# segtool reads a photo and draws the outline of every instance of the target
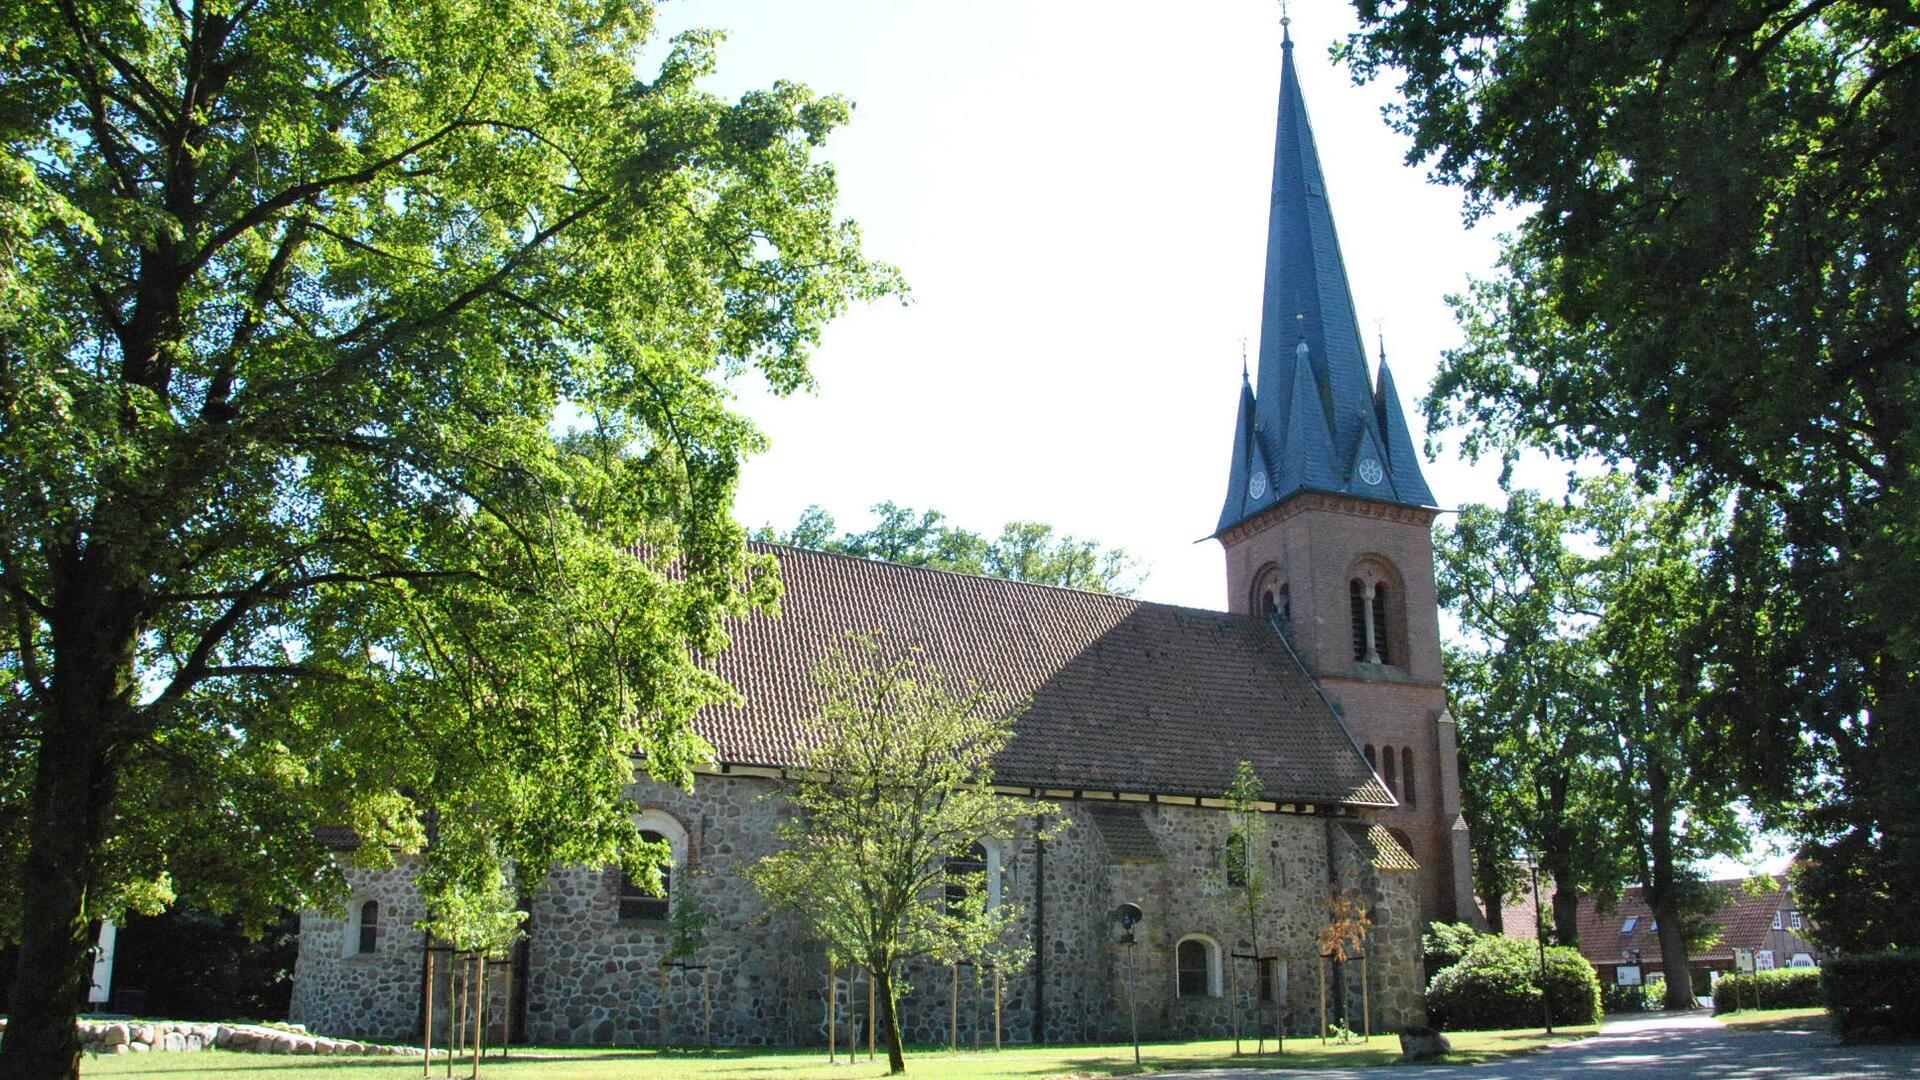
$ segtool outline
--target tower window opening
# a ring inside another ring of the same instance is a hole
[[[1378,583],[1372,589],[1372,615],[1371,626],[1373,651],[1376,655],[1375,662],[1382,664],[1392,664],[1388,646],[1387,621],[1387,585]]]
[[[1350,602],[1353,654],[1354,661],[1363,661],[1367,658],[1368,646],[1366,627],[1366,603],[1363,597],[1364,584],[1358,579],[1350,581]]]
[[[1408,806],[1416,805],[1416,788],[1413,756],[1410,747],[1403,747],[1401,751],[1401,781],[1404,789],[1403,800]]]
[[[1399,793],[1397,778],[1396,763],[1394,748],[1389,745],[1382,748],[1382,756],[1384,768],[1383,778],[1389,791],[1397,797]]]

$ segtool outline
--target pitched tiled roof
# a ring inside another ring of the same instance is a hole
[[[1592,895],[1581,895],[1576,922],[1581,953],[1594,963],[1615,963],[1631,949],[1650,960],[1659,956],[1660,945],[1652,913],[1640,886],[1625,888],[1612,910],[1602,913]],[[1796,907],[1780,878],[1763,876],[1758,879],[1765,887],[1756,896],[1747,891],[1747,878],[1720,879],[1710,883],[1723,891],[1726,900],[1710,920],[1719,926],[1717,942],[1691,954],[1691,960],[1732,963],[1734,948],[1762,948],[1776,912]],[[1509,936],[1533,938],[1532,896],[1523,895],[1503,907],[1505,931]],[[1543,881],[1542,904],[1551,906],[1551,899]]]
[[[996,761],[996,779],[1023,786],[1217,797],[1231,784],[1238,761],[1252,761],[1273,801],[1390,806],[1393,801],[1329,708],[1270,628],[1244,617],[1029,583],[957,574],[760,543],[754,549],[776,555],[786,588],[779,617],[750,617],[733,627],[734,644],[713,660],[715,671],[743,693],[744,702],[709,707],[694,722],[725,764],[778,766],[796,763],[803,722],[817,711],[822,695],[813,670],[849,633],[876,633],[894,645],[919,647],[930,666],[1008,701],[1028,701],[1009,745]]]
[[[1372,864],[1376,869],[1392,871],[1417,871],[1420,867],[1411,854],[1384,825],[1372,824],[1363,836],[1370,851]]]

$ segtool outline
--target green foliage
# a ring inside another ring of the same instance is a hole
[[[1836,1032],[1846,1039],[1889,1038],[1913,1040],[1920,1031],[1920,953],[1908,950],[1846,955],[1829,959],[1824,969],[1827,1006],[1833,1018]]]
[[[341,879],[313,824],[354,826],[369,864],[423,848],[422,815],[439,814],[424,883],[448,912],[490,902],[492,866],[608,863],[636,838],[622,791],[638,758],[659,780],[682,783],[708,751],[687,721],[728,690],[695,661],[726,646],[726,620],[772,605],[779,586],[729,516],[738,463],[762,441],[729,407],[731,378],[755,373],[780,394],[808,385],[807,357],[827,322],[852,302],[894,289],[892,272],[863,260],[819,147],[850,106],[786,82],[727,101],[703,90],[720,36],[684,34],[653,73],[636,68],[653,23],[651,4],[305,2],[49,5],[0,0],[0,252],[0,771],[0,937],[22,937],[22,1008],[65,1012],[84,964],[77,927],[165,892],[263,924],[277,909],[326,903]],[[16,1013],[0,1057],[37,1038],[40,1076],[72,1025]]]
[[[1470,950],[1460,961],[1436,974],[1427,990],[1426,1001],[1430,1021],[1439,1030],[1483,1030],[1536,1026],[1543,1020],[1539,960],[1535,944],[1511,938],[1489,937]],[[1601,1016],[1601,991],[1593,966],[1575,949],[1557,946],[1546,949],[1547,980],[1554,1024],[1571,1026],[1596,1023]]]
[[[1524,207],[1496,274],[1455,299],[1467,344],[1447,354],[1426,405],[1430,431],[1459,430],[1470,452],[1512,453],[1525,446],[1632,463],[1640,476],[1682,484],[1698,500],[1731,508],[1734,522],[1717,543],[1703,602],[1712,630],[1701,653],[1714,673],[1698,707],[1729,732],[1741,783],[1810,847],[1801,891],[1827,944],[1858,950],[1913,944],[1903,908],[1920,884],[1920,640],[1920,406],[1920,319],[1911,278],[1920,253],[1920,187],[1910,177],[1920,120],[1920,30],[1903,7],[1866,0],[1743,0],[1706,6],[1644,0],[1592,5],[1553,0],[1435,6],[1357,0],[1361,24],[1346,53],[1361,78],[1397,68],[1405,100],[1393,117],[1444,181],[1461,185],[1474,208]]]
[[[1714,985],[1714,1010],[1716,1014],[1742,1010],[1824,1006],[1828,996],[1823,988],[1823,978],[1831,978],[1831,972],[1815,968],[1777,968],[1750,974],[1734,973],[1722,976]]]
[[[1457,962],[1475,946],[1490,936],[1463,922],[1449,923],[1433,922],[1422,936],[1423,959],[1429,979],[1440,970]]]
[[[1601,987],[1601,999],[1604,1012],[1609,1015],[1641,1013],[1663,1009],[1663,998],[1657,993],[1658,987],[1651,985],[1628,986],[1615,984],[1606,984]],[[1719,998],[1715,996],[1716,1011],[1725,1011],[1718,1009]]]
[[[894,1072],[905,1068],[895,1010],[895,969],[908,959],[977,960],[1017,968],[1028,954],[1013,932],[1020,908],[1008,898],[990,909],[984,880],[969,883],[959,904],[948,903],[946,862],[978,843],[1005,843],[1032,827],[1056,811],[1052,804],[999,795],[992,788],[991,760],[1008,742],[1017,708],[971,687],[955,686],[923,661],[917,649],[897,648],[871,637],[852,637],[823,662],[816,675],[827,693],[820,713],[809,722],[799,780],[788,793],[796,815],[779,830],[784,847],[744,871],[771,907],[794,912],[808,922],[838,960],[862,964],[874,973],[885,1010],[881,1022]]]
[[[1143,577],[1136,561],[1122,549],[1107,549],[1093,541],[1056,533],[1052,526],[1036,522],[1008,522],[994,539],[945,523],[945,516],[936,511],[917,512],[889,501],[871,508],[879,521],[868,531],[839,533],[833,517],[817,505],[806,508],[792,530],[781,534],[769,524],[755,531],[755,539],[897,563],[1131,596]]]

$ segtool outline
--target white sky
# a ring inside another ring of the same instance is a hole
[[[749,525],[790,526],[809,503],[826,507],[844,527],[869,524],[868,506],[886,500],[944,512],[960,526],[991,532],[1010,519],[1037,520],[1134,554],[1147,572],[1141,598],[1209,608],[1225,607],[1223,558],[1209,534],[1223,499],[1243,348],[1256,355],[1281,46],[1274,0],[1190,0],[1177,6],[1126,0],[670,0],[661,7],[663,37],[692,26],[728,30],[710,89],[730,96],[786,78],[854,100],[854,120],[829,142],[846,213],[863,226],[868,254],[902,268],[914,300],[855,309],[832,326],[814,360],[818,391],[780,401],[743,382],[739,407],[769,435],[772,449],[746,464],[736,514]],[[1404,162],[1408,143],[1381,118],[1392,84],[1356,87],[1326,52],[1355,25],[1345,0],[1294,0],[1295,53],[1363,332],[1381,329],[1417,446],[1426,434],[1415,404],[1460,333],[1443,298],[1492,268],[1500,222],[1464,227],[1459,196]],[[1424,467],[1440,505],[1501,501],[1495,462],[1472,466],[1450,451]],[[1557,494],[1566,468],[1535,459],[1519,470],[1520,480]]]

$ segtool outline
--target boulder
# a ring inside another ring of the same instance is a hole
[[[110,1047],[127,1044],[130,1040],[130,1031],[128,1025],[116,1023],[108,1025],[98,1034],[103,1046]]]
[[[225,1048],[240,1051],[255,1049],[260,1040],[260,1036],[256,1032],[241,1030],[227,1029],[227,1041],[221,1045]]]
[[[1426,1028],[1408,1028],[1399,1034],[1403,1061],[1420,1061],[1431,1060],[1451,1052],[1451,1045],[1443,1033]]]
[[[231,1043],[235,1031],[226,1025],[215,1025],[212,1037],[206,1041],[211,1045],[218,1048],[227,1048]]]
[[[316,1052],[316,1040],[306,1037],[296,1037],[291,1040],[291,1053],[299,1055],[310,1055]]]
[[[148,1043],[136,1041],[129,1044],[130,1049],[134,1052],[146,1052],[152,1048]]]
[[[170,1052],[181,1052],[185,1049],[186,1037],[176,1031],[163,1032],[155,1045],[157,1049],[161,1049]]]
[[[153,1043],[159,1035],[155,1026],[151,1024],[142,1024],[132,1030],[132,1038],[133,1042],[149,1044]]]

